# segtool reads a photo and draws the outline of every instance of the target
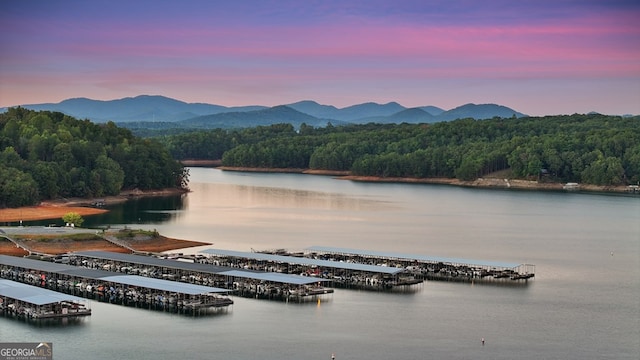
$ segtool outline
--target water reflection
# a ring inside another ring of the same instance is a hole
[[[156,224],[170,221],[180,216],[187,206],[187,199],[186,195],[179,195],[179,196],[144,198],[130,200],[125,203],[107,207],[109,212],[99,215],[86,217],[83,226],[90,227],[97,227],[116,224]]]
[[[198,206],[204,200],[207,206],[226,207],[288,209],[342,210],[355,211],[373,211],[381,209],[381,204],[387,208],[391,204],[378,200],[349,196],[345,194],[330,192],[325,192],[295,189],[241,185],[227,184],[207,184],[197,183],[192,185],[193,193],[198,195],[193,197],[194,205]],[[216,199],[214,204],[207,203],[212,199]]]

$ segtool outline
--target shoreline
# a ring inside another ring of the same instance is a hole
[[[16,246],[13,242],[4,237],[9,236],[36,254],[58,255],[82,251],[105,251],[121,253],[131,253],[131,249],[140,253],[159,253],[201,246],[205,246],[210,244],[197,241],[171,238],[158,234],[154,236],[144,235],[136,235],[129,237],[117,237],[117,230],[105,231],[102,236],[98,236],[98,230],[87,228],[41,227],[35,226],[33,227],[8,227],[0,228],[6,234],[0,234],[0,254],[12,256],[26,256],[30,253],[22,247]],[[117,241],[108,241],[108,237],[117,239]],[[77,235],[83,235],[81,239],[77,239]]]
[[[420,178],[398,177],[361,176],[351,175],[351,171],[341,171],[295,168],[272,168],[212,166],[224,171],[267,173],[289,173],[328,176],[332,176],[339,180],[347,180],[360,182],[426,184],[447,185],[474,188],[495,189],[506,189],[540,191],[562,191],[604,193],[638,195],[640,191],[636,188],[624,185],[612,186],[604,186],[585,184],[579,184],[576,188],[567,190],[562,183],[541,182],[535,181],[492,177],[480,178],[470,181],[464,181],[453,178]],[[78,198],[47,200],[36,206],[0,209],[0,223],[60,219],[68,212],[76,212],[82,216],[89,216],[103,213],[109,210],[96,207],[96,203],[103,205],[111,205],[123,203],[129,200],[144,197],[158,197],[180,195],[190,192],[186,189],[167,188],[155,190],[143,191],[137,189],[122,191],[119,195],[100,198]],[[210,167],[211,164],[218,164],[220,160],[201,160],[200,166]]]
[[[190,192],[187,189],[166,188],[165,189],[147,190],[141,190],[137,189],[121,191],[119,195],[115,195],[95,198],[66,198],[51,200],[47,200],[40,203],[40,206],[60,206],[64,207],[77,206],[93,206],[97,203],[108,205],[123,203],[131,199],[146,197],[157,197],[179,195]]]
[[[40,205],[16,208],[8,208],[0,209],[0,223],[4,223],[24,221],[32,221],[56,219],[60,219],[66,214],[70,212],[75,212],[82,216],[88,216],[100,214],[107,212],[109,210],[94,206],[98,203],[102,205],[112,205],[126,202],[131,199],[146,197],[158,197],[180,195],[189,192],[189,190],[173,188],[144,191],[138,190],[129,190],[123,191],[118,195],[99,198],[76,198],[49,200],[44,201],[39,204]]]
[[[443,178],[390,178],[359,176],[350,176],[342,176],[338,179],[366,182],[412,183],[423,184],[439,184],[473,188],[494,189],[512,189],[516,190],[549,191],[585,192],[600,193],[628,194],[631,195],[640,193],[630,191],[628,185],[620,185],[616,186],[610,185],[603,186],[599,185],[583,184],[578,184],[576,188],[567,189],[563,183],[548,182],[542,182],[527,180],[502,178],[479,178],[469,181],[465,181],[457,179]]]
[[[473,188],[498,189],[530,190],[535,191],[557,191],[590,192],[625,194],[640,194],[636,189],[636,192],[630,191],[630,187],[626,185],[603,185],[579,184],[577,188],[569,190],[564,188],[565,184],[554,182],[542,182],[527,180],[503,178],[491,177],[479,178],[469,181],[465,181],[453,178],[420,178],[398,177],[361,176],[351,175],[350,171],[321,170],[292,168],[265,168],[235,167],[219,166],[218,169],[225,171],[247,172],[270,173],[294,173],[316,175],[333,176],[340,180],[347,180],[361,182],[393,183],[426,184],[448,185]]]

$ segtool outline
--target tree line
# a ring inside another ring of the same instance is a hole
[[[602,185],[637,184],[640,180],[640,117],[623,117],[594,114],[478,120],[467,119],[431,124],[373,124],[323,127],[317,128],[303,124],[298,130],[286,124],[240,130],[217,130],[165,136],[160,139],[177,159],[221,159],[224,166],[322,169],[327,170],[347,170],[356,175],[390,177],[413,177],[417,178],[442,177],[470,180],[498,171],[507,170],[511,178],[584,183]]]
[[[15,207],[32,205],[44,200],[68,197],[97,197],[117,194],[124,189],[136,189],[144,190],[187,186],[188,172],[171,155],[164,145],[156,140],[134,137],[129,130],[117,127],[113,122],[98,125],[86,120],[79,120],[58,112],[42,111],[33,111],[18,107],[11,108],[0,116],[0,207]]]

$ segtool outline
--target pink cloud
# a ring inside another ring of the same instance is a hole
[[[376,24],[364,24],[354,27],[349,24],[340,24],[326,28],[317,26],[308,28],[280,27],[169,30],[157,29],[122,29],[97,33],[93,42],[71,42],[62,47],[69,58],[94,62],[99,67],[110,67],[114,63],[142,64],[146,67],[171,67],[176,63],[205,68],[223,67],[232,64],[241,71],[259,66],[269,69],[297,66],[303,68],[313,68],[320,72],[332,72],[336,67],[351,70],[362,68],[378,69],[383,73],[387,68],[404,67],[413,69],[418,73],[445,73],[452,75],[489,77],[511,72],[533,76],[580,76],[586,74],[608,76],[639,76],[640,70],[637,65],[640,54],[640,48],[628,43],[640,37],[639,30],[623,21],[611,24],[604,20],[585,19],[581,23],[539,26],[528,25],[513,27],[487,26],[450,27],[422,26],[380,26]]]
[[[280,25],[276,22],[254,25],[227,21],[224,26],[217,26],[215,21],[191,25],[186,20],[177,25],[125,22],[119,23],[94,21],[85,23],[44,23],[40,28],[30,27],[19,39],[7,38],[5,48],[0,54],[0,106],[24,102],[15,99],[28,95],[26,81],[30,84],[31,94],[68,97],[107,94],[113,98],[141,93],[186,94],[194,98],[215,94],[219,98],[228,92],[236,105],[244,94],[251,95],[244,103],[271,99],[277,96],[319,98],[322,92],[339,93],[338,99],[355,99],[366,95],[373,99],[400,100],[393,95],[401,93],[408,97],[411,92],[427,92],[430,84],[471,80],[493,82],[548,79],[552,80],[640,79],[640,28],[636,25],[639,14],[609,12],[578,18],[522,22],[518,25],[467,23],[433,23],[382,18],[372,19],[341,17],[340,22],[318,21],[309,24]],[[18,19],[7,19],[17,26]]]

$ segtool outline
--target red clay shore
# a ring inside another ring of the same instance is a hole
[[[92,207],[97,201],[108,205],[126,202],[128,200],[142,197],[159,196],[167,196],[183,194],[188,191],[181,189],[162,189],[149,191],[132,190],[124,191],[116,196],[110,196],[102,198],[81,198],[61,199],[45,201],[37,206],[14,208],[8,208],[0,209],[0,223],[24,221],[28,221],[52,219],[60,219],[66,214],[70,212],[75,212],[83,216],[89,216],[103,213],[109,211],[101,208]]]
[[[69,238],[57,235],[43,235],[34,228],[34,234],[21,235],[20,242],[26,246],[32,251],[45,254],[56,255],[80,251],[105,251],[123,253],[130,253],[131,251],[126,248],[117,245],[97,236],[87,236],[86,238],[78,239]],[[146,252],[157,253],[165,251],[201,246],[209,244],[199,242],[169,238],[159,235],[154,237],[144,236],[138,236],[125,240],[121,239],[119,240],[139,252]],[[0,254],[14,256],[27,256],[28,252],[16,246],[7,239],[0,237]]]
[[[98,201],[108,204],[121,203],[134,198],[154,196],[167,196],[183,194],[187,190],[175,189],[161,189],[163,190],[145,191],[133,190],[123,192],[117,196],[113,196],[97,199],[84,199],[80,198],[55,200],[44,202],[37,206],[14,208],[0,209],[0,224],[14,222],[53,219],[60,219],[69,212],[75,212],[83,216],[100,214],[109,211],[104,209],[89,206]],[[131,252],[127,249],[116,245],[104,239],[98,237],[86,239],[80,241],[61,237],[51,236],[47,238],[34,229],[34,234],[20,241],[33,251],[55,255],[69,252],[95,250],[118,252]],[[174,239],[159,235],[155,237],[136,237],[124,241],[129,247],[142,252],[160,252],[198,246],[207,245],[206,243],[186,240]],[[26,256],[28,252],[16,246],[8,240],[0,236],[0,254],[16,256]]]

